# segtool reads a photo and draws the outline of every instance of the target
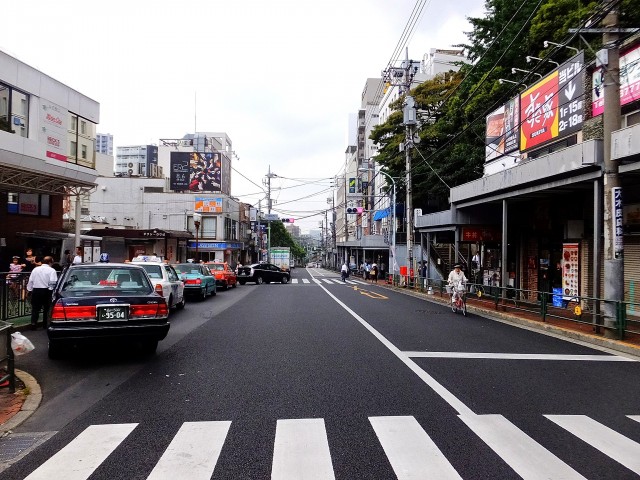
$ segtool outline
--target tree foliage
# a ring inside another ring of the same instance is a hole
[[[304,258],[306,254],[305,250],[298,244],[294,240],[281,222],[277,221],[272,221],[270,224],[270,247],[291,247],[291,255],[295,258]]]
[[[442,74],[417,86],[410,93],[415,99],[421,123],[417,131],[421,141],[412,152],[412,198],[414,207],[429,212],[448,208],[449,188],[478,178],[482,175],[485,156],[486,116],[517,95],[523,87],[506,82],[502,84],[497,80],[503,78],[514,82],[532,84],[538,77],[519,71],[512,72],[512,67],[544,75],[556,67],[545,58],[561,63],[573,55],[571,49],[544,48],[545,40],[580,47],[580,37],[569,33],[569,28],[581,28],[588,19],[601,14],[601,2],[566,0],[485,0],[485,17],[468,19],[472,28],[467,34],[468,42],[463,46],[473,64],[461,66],[459,72]],[[385,122],[372,130],[371,139],[379,144],[377,161],[387,173],[398,179],[398,198],[403,198],[406,172],[405,152],[400,152],[399,147],[405,140],[402,112],[403,97],[390,106],[394,111]],[[640,20],[639,0],[623,0],[620,6],[621,16],[627,24]],[[527,56],[540,57],[543,61],[526,62]],[[599,40],[593,37],[596,47]]]

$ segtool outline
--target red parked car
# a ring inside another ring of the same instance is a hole
[[[215,276],[216,280],[216,285],[226,290],[230,287],[236,288],[237,284],[237,278],[236,274],[229,266],[227,262],[208,262],[207,265],[211,272]]]

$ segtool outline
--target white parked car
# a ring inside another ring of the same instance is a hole
[[[184,283],[171,265],[165,263],[154,257],[141,256],[133,259],[131,263],[139,265],[144,268],[153,284],[156,292],[162,295],[165,299],[169,308],[174,308],[181,309],[185,307]]]

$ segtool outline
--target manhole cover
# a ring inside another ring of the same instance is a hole
[[[43,442],[53,435],[53,432],[42,432],[40,433],[34,433],[10,434],[0,438],[0,463],[10,462]]]

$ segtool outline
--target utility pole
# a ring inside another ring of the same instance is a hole
[[[606,300],[603,310],[604,316],[605,336],[611,338],[616,337],[616,302],[624,300],[624,279],[622,197],[622,189],[618,171],[618,163],[611,160],[611,136],[613,131],[620,129],[621,124],[620,107],[619,73],[619,51],[618,14],[616,1],[604,0],[604,6],[611,9],[603,21],[604,32],[603,37],[603,46],[607,52],[608,61],[604,68],[604,111],[603,115],[604,137],[604,278],[604,296]],[[598,251],[593,253],[598,256]]]
[[[406,172],[405,176],[406,198],[406,232],[407,254],[407,280],[411,279],[411,271],[413,268],[413,221],[412,198],[412,187],[411,166],[412,160],[411,151],[414,146],[413,139],[414,132],[413,131],[414,127],[417,123],[415,100],[410,95],[410,89],[414,74],[413,67],[414,62],[409,60],[407,47],[405,62],[405,84],[404,86],[406,95],[403,107],[403,122],[405,126],[405,142],[404,146],[405,150]]]
[[[268,168],[267,181],[267,204],[268,214],[271,214],[272,205],[271,192],[271,177],[276,177],[278,176],[270,171],[270,164]],[[267,226],[267,231],[268,229],[267,236],[267,261],[269,262],[271,261],[270,254],[270,243],[271,237],[270,233],[271,221],[268,221]]]

